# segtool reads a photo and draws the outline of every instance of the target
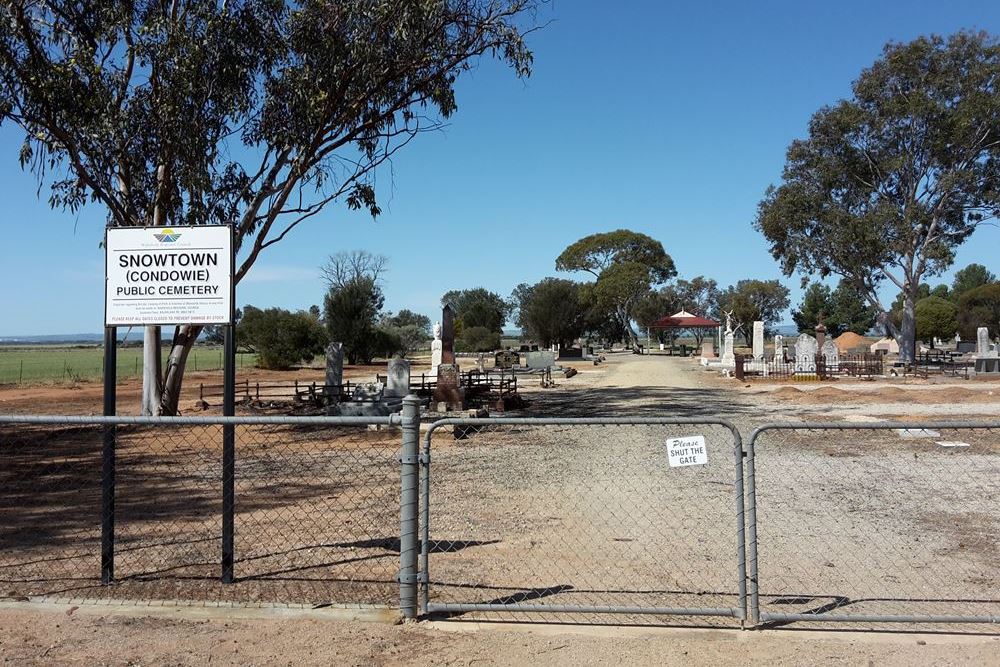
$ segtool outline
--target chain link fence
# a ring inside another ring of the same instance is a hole
[[[423,481],[422,570],[426,580],[422,610],[434,614],[486,615],[494,619],[525,611],[553,621],[571,619],[588,622],[652,622],[688,622],[707,623],[709,617],[728,617],[734,625],[745,616],[744,580],[742,464],[740,437],[735,428],[723,421],[571,419],[509,419],[438,420],[425,439],[425,476]],[[702,439],[708,462],[674,467],[668,459],[668,441],[693,436]]]
[[[832,424],[771,424],[758,429],[749,440],[747,474],[751,609],[754,620],[767,626],[796,621],[848,623],[855,627],[881,628],[900,623],[1000,623],[1000,423]]]
[[[765,424],[743,445],[738,430],[723,420],[486,418],[440,420],[430,425],[419,448],[418,401],[407,398],[402,416],[366,418],[324,417],[190,417],[186,418],[0,417],[0,599],[35,598],[397,606],[404,614],[472,618],[628,623],[771,626],[808,621],[853,628],[909,628],[985,631],[1000,624],[1000,422]],[[235,444],[235,462],[224,454],[229,431]]]
[[[311,604],[398,604],[399,418],[236,418],[109,419],[11,418],[0,421],[0,597],[53,596],[78,599],[195,600]],[[223,422],[232,424],[236,443],[233,584],[220,583],[220,560],[223,548]],[[102,501],[102,446],[106,424],[114,424],[117,442],[113,470],[113,521]],[[102,586],[102,528],[113,528],[113,585]]]

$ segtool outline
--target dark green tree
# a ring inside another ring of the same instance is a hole
[[[923,278],[943,273],[953,261],[955,248],[967,239],[984,220],[997,217],[1000,207],[1000,144],[995,129],[1000,126],[1000,96],[995,83],[1000,79],[1000,45],[986,33],[961,32],[948,38],[933,36],[885,46],[882,57],[857,77],[851,98],[821,109],[811,118],[808,139],[794,141],[788,150],[781,186],[769,189],[759,207],[755,225],[769,241],[772,253],[788,276],[796,271],[824,278],[831,273],[846,277],[878,310],[881,324],[898,339],[902,360],[913,359],[915,337],[917,290]],[[880,285],[888,279],[905,295],[900,326],[893,323],[879,297]]]
[[[916,314],[916,334],[918,339],[930,344],[930,347],[934,348],[934,338],[949,339],[953,337],[958,329],[957,313],[958,309],[954,303],[944,298],[937,296],[929,296],[917,302],[915,310]]]
[[[985,326],[989,328],[991,335],[995,335],[1000,329],[1000,283],[993,282],[964,292],[959,300],[958,307],[959,332],[965,340],[975,340],[978,327]]]
[[[528,74],[532,58],[523,39],[535,0],[307,0],[291,3],[280,0],[175,0],[168,2],[70,0],[18,1],[0,3],[0,122],[14,123],[25,135],[18,159],[50,187],[51,206],[75,211],[90,201],[106,208],[108,226],[232,224],[239,253],[235,279],[241,281],[264,252],[335,200],[377,216],[379,211],[374,172],[419,133],[436,129],[457,110],[455,81],[484,54],[499,57],[521,77]],[[160,328],[151,326],[146,332],[143,412],[175,415],[187,356],[203,327],[193,324],[176,328],[166,368],[160,369]]]
[[[840,334],[832,331],[829,324],[834,306],[832,300],[832,291],[828,286],[820,282],[813,282],[806,289],[798,309],[792,311],[792,318],[799,332],[812,333],[822,317],[832,337]]]
[[[463,328],[481,327],[498,334],[502,333],[503,327],[513,308],[511,304],[499,295],[480,287],[471,289],[449,291],[442,298],[442,306],[450,304],[455,311],[456,319],[460,321]]]
[[[789,305],[789,290],[776,280],[742,280],[720,292],[717,319],[725,322],[725,313],[732,312],[734,325],[748,343],[752,334],[754,321],[763,321],[765,325],[765,332],[772,333],[774,324],[778,322],[782,313]]]
[[[545,346],[556,344],[566,348],[584,333],[588,308],[581,296],[581,285],[569,280],[554,278],[546,278],[533,285],[519,285],[511,295],[517,309],[517,316],[515,321],[525,334]]]
[[[589,291],[595,313],[605,313],[617,320],[613,328],[624,331],[633,346],[638,346],[638,337],[632,326],[636,309],[650,289],[665,282],[676,275],[675,263],[665,251],[661,243],[644,234],[627,230],[617,230],[612,232],[595,234],[582,238],[565,249],[556,260],[556,269],[562,271],[585,271],[598,278]]]
[[[422,331],[429,336],[431,331],[431,323],[430,318],[425,315],[416,313],[407,309],[403,309],[395,314],[387,314],[384,319],[387,324],[396,327],[402,327],[413,326]]]
[[[968,291],[979,287],[997,282],[997,277],[982,264],[972,263],[956,272],[954,276],[950,296],[954,301],[958,302],[963,294]]]
[[[327,339],[322,325],[314,315],[305,311],[292,312],[279,308],[260,309],[249,305],[244,308],[244,315],[237,328],[237,338],[240,346],[256,354],[259,366],[265,369],[286,370],[295,365],[312,360],[314,356],[323,352]]]
[[[862,335],[866,334],[875,324],[878,314],[876,310],[868,301],[849,281],[841,279],[831,295],[831,311],[827,326],[832,328],[833,335],[838,336],[842,333],[849,331]]]
[[[463,328],[462,332],[457,336],[455,341],[456,351],[463,352],[491,352],[499,349],[501,345],[501,334],[482,326],[473,326],[471,327]]]
[[[324,319],[330,340],[342,343],[345,355],[351,364],[368,363],[378,354],[385,351],[377,348],[384,347],[376,338],[376,324],[379,313],[384,303],[382,291],[375,280],[366,276],[356,276],[339,286],[335,285],[330,288],[324,299]]]

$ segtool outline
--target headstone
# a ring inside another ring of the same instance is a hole
[[[721,361],[722,365],[729,366],[735,366],[734,343],[734,332],[728,331],[725,335],[723,353]]]
[[[995,358],[999,355],[996,349],[991,349],[991,344],[987,327],[979,327],[977,330],[977,347],[976,354],[977,358]]]
[[[388,398],[400,398],[404,397],[409,393],[410,387],[411,364],[410,360],[394,358],[388,361],[387,368],[387,381],[384,396]]]
[[[442,326],[441,339],[442,343],[441,360],[441,364],[455,364],[454,343],[454,312],[450,305],[445,305],[442,311]]]
[[[505,350],[496,353],[494,359],[495,367],[499,369],[510,369],[514,366],[520,364],[520,354],[512,350]]]
[[[706,359],[716,359],[714,344],[711,340],[706,340],[702,342],[701,358]]]
[[[442,331],[442,327],[440,321],[434,324],[434,338],[431,344],[431,366],[430,375],[436,375],[436,369],[442,362],[442,356],[443,344],[441,339]]]
[[[524,365],[530,369],[545,369],[555,365],[556,353],[546,350],[542,351],[529,352],[524,355]]]
[[[783,338],[782,334],[776,334],[774,338],[774,361],[778,363],[784,363],[785,356],[785,352]]]
[[[756,360],[762,360],[764,353],[764,321],[753,321],[753,334],[752,345],[753,355]]]
[[[326,363],[325,384],[328,386],[335,386],[340,387],[343,383],[343,361],[344,355],[342,342],[331,342],[326,349]]]
[[[799,336],[795,349],[795,371],[799,372],[812,373],[816,371],[816,367],[815,358],[817,353],[818,347],[816,339],[804,333]]]
[[[439,366],[433,398],[438,405],[445,404],[448,409],[460,409],[464,406],[460,386],[460,376],[459,365],[452,363],[444,363]]]
[[[825,362],[828,369],[839,365],[839,349],[833,339],[825,341],[821,349],[821,353],[825,359]]]

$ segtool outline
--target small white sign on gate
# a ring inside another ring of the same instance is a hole
[[[704,465],[708,463],[708,458],[705,437],[700,435],[687,437],[669,439],[666,441],[669,465],[671,467],[681,467],[695,465]]]

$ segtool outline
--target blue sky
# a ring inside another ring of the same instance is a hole
[[[385,286],[388,310],[408,308],[436,317],[440,296],[449,289],[483,286],[507,296],[516,284],[555,275],[554,259],[566,245],[587,234],[625,227],[661,239],[683,278],[706,274],[725,286],[743,278],[779,278],[792,289],[793,306],[800,300],[799,277],[783,278],[751,223],[765,187],[778,180],[788,142],[805,134],[809,116],[821,106],[849,95],[851,81],[878,56],[884,42],[972,27],[1000,34],[1000,4],[988,2],[801,2],[602,2],[557,0],[542,10],[539,20],[552,22],[530,39],[535,55],[534,76],[522,82],[497,63],[483,60],[457,87],[459,110],[443,132],[422,136],[400,153],[378,182],[384,213],[378,220],[334,206],[305,223],[282,244],[269,249],[238,289],[237,303],[302,309],[321,301],[323,289],[316,270],[328,255],[341,250],[364,249],[390,257]],[[99,332],[103,315],[103,210],[94,205],[76,215],[48,209],[47,194],[16,163],[20,134],[9,126],[0,130],[0,187],[4,209],[0,267],[0,335]],[[956,268],[978,260],[998,272],[999,229],[983,227],[958,252]],[[930,282],[950,282],[950,274]]]

